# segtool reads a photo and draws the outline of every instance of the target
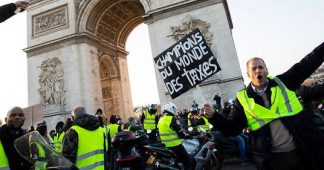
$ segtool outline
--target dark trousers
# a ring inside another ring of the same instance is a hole
[[[278,153],[272,153],[273,160],[275,167],[276,170],[302,170],[306,169],[306,168],[303,163],[304,161],[301,156],[297,149],[291,151]]]
[[[304,170],[308,169],[305,166],[304,161],[301,156],[297,149],[294,150],[286,152],[274,153],[270,153],[266,154],[262,153],[253,153],[254,162],[257,166],[257,170]]]
[[[184,163],[185,168],[186,170],[190,170],[195,168],[195,160],[191,158],[190,157],[186,150],[185,149],[182,145],[181,143],[180,145],[173,147],[168,147],[168,149],[169,149],[176,153],[179,159],[182,163]]]

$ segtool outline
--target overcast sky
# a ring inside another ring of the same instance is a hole
[[[228,0],[229,6],[234,27],[232,31],[234,40],[243,74],[246,80],[245,71],[245,63],[248,58],[255,56],[262,57],[266,62],[268,66],[270,74],[275,75],[283,72],[307,54],[324,40],[324,0],[286,0],[282,1],[276,0]],[[27,47],[26,18],[26,13],[21,13],[0,24],[0,45],[1,49],[0,66],[0,75],[1,79],[0,88],[0,114],[4,115],[10,107],[17,106],[25,107],[28,105],[27,96],[27,63],[26,54],[21,50]],[[130,53],[128,58],[129,62],[129,69],[133,101],[133,105],[143,105],[158,101],[158,97],[153,69],[153,65],[147,29],[146,25],[142,24],[133,31],[128,40],[126,48]],[[15,2],[8,0],[1,0],[0,5],[10,2]]]

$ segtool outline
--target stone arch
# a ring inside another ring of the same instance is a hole
[[[120,75],[119,74],[118,68],[116,64],[110,56],[106,55],[105,55],[101,57],[100,62],[100,74],[101,80],[112,79],[112,78],[116,78]]]
[[[102,44],[104,44],[104,48],[99,49],[103,54],[100,58],[99,65],[101,76],[101,84],[102,88],[103,102],[105,113],[109,116],[112,114],[120,114],[122,118],[126,118],[131,114],[132,107],[131,103],[130,88],[127,67],[127,53],[125,50],[125,44],[128,36],[135,27],[144,21],[143,17],[145,13],[144,7],[139,0],[120,0],[116,1],[98,0],[94,0],[90,1],[83,1],[79,2],[78,7],[76,27],[80,35],[89,35]],[[122,105],[125,103],[131,104],[127,106]]]
[[[223,99],[232,98],[236,96],[235,92],[243,87],[242,77],[231,32],[232,24],[226,0],[168,0],[162,1],[153,0],[31,0],[27,13],[27,48],[23,50],[27,53],[28,71],[28,105],[36,105],[40,103],[39,86],[39,69],[42,62],[50,57],[57,57],[62,63],[64,74],[64,93],[66,90],[66,104],[61,106],[51,105],[41,111],[46,121],[53,125],[59,120],[65,119],[74,107],[83,104],[92,115],[99,108],[104,108],[108,114],[117,113],[124,119],[133,114],[127,65],[127,57],[128,53],[125,49],[125,43],[130,32],[139,24],[143,22],[148,25],[152,55],[156,56],[176,42],[172,37],[184,33],[190,32],[193,28],[183,23],[189,15],[189,23],[200,23],[210,36],[210,47],[222,68],[221,72],[200,84],[195,88],[173,100],[180,109],[190,107],[190,102],[194,99],[199,103],[212,100],[215,91],[221,92]],[[156,77],[160,102],[163,103],[172,100],[157,69],[155,69]]]
[[[101,79],[102,91],[104,110],[104,114],[109,118],[111,115],[116,113],[118,108],[115,106],[118,101],[119,97],[114,95],[114,91],[119,91],[119,86],[114,85],[120,83],[119,78],[119,71],[117,66],[113,59],[109,56],[107,55],[103,55],[100,59],[99,66],[100,64],[100,75]]]
[[[143,17],[145,13],[145,10],[142,4],[139,0],[124,0],[116,1],[96,0],[88,1],[84,4],[80,4],[77,22],[77,27],[80,32],[88,33],[98,38],[111,45],[116,45],[120,47],[124,48],[126,40],[130,32],[138,25],[144,21]]]

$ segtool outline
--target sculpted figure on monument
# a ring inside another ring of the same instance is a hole
[[[187,15],[183,20],[181,25],[179,26],[172,26],[170,27],[172,34],[166,37],[171,37],[176,41],[177,41],[181,39],[191,32],[197,28],[199,28],[199,29],[203,35],[208,45],[210,45],[212,44],[212,40],[213,34],[208,31],[208,29],[210,26],[210,24],[206,22],[199,19],[193,19],[192,16]]]
[[[34,27],[33,34],[35,35],[46,32],[46,31],[55,30],[56,30],[61,27],[67,26],[68,22],[67,21],[67,12],[66,8],[68,7],[61,7],[57,9],[55,9],[44,14],[40,14],[33,17],[33,29]]]
[[[65,103],[65,94],[63,76],[63,71],[62,67],[61,62],[58,58],[54,57],[56,58],[45,60],[44,60],[39,68],[41,69],[41,73],[39,76],[39,81],[40,87],[38,90],[40,95],[41,103],[44,105],[50,105],[54,104],[59,105],[64,105]]]

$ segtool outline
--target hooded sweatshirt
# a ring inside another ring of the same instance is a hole
[[[77,132],[73,129],[69,129],[66,134],[64,140],[63,144],[63,148],[62,152],[63,156],[69,160],[74,163],[76,163],[77,152],[78,148],[78,136]],[[100,123],[98,118],[92,115],[86,114],[82,115],[80,115],[75,121],[73,125],[77,125],[81,127],[82,128],[92,131],[93,131],[99,128],[100,127]]]

